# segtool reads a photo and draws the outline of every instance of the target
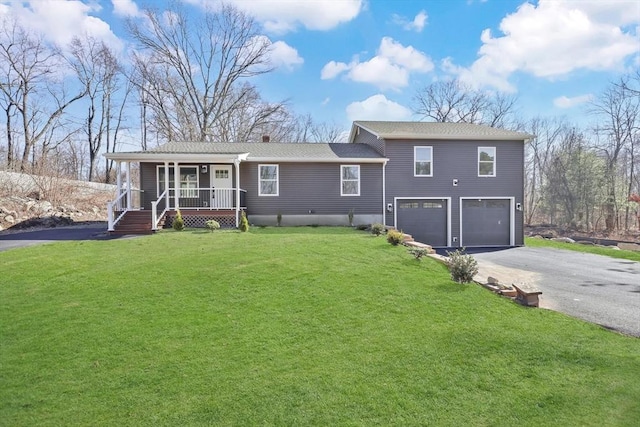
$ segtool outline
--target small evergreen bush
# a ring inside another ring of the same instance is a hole
[[[239,228],[241,232],[247,232],[249,229],[249,223],[244,210],[241,213],[241,217],[240,224]]]
[[[371,227],[367,224],[360,224],[356,226],[356,229],[360,231],[365,231],[369,229]]]
[[[404,236],[402,232],[397,230],[389,230],[387,233],[387,242],[393,245],[394,246],[396,246],[402,243],[404,239]]]
[[[216,230],[220,229],[220,225],[217,221],[213,220],[210,220],[206,221],[206,228],[210,231],[212,232]]]
[[[411,248],[407,250],[410,254],[414,256],[416,260],[420,261],[424,256],[428,255],[428,250],[424,248]]]
[[[354,211],[353,207],[352,209],[349,210],[348,215],[349,226],[353,227]]]
[[[449,267],[451,274],[451,279],[459,283],[469,283],[473,281],[473,276],[477,275],[478,269],[477,261],[470,255],[464,253],[464,248],[451,252],[447,251],[447,255],[449,256]]]
[[[279,212],[278,211],[277,218],[277,226],[280,227],[282,222],[282,214]]]
[[[384,231],[385,230],[385,226],[384,225],[379,223],[376,223],[371,226],[371,233],[376,236],[380,236]]]
[[[176,215],[174,219],[173,218],[172,228],[177,231],[183,231],[185,227],[184,221],[181,214],[180,210],[179,209],[176,211]]]

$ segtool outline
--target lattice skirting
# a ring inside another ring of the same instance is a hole
[[[207,220],[216,220],[220,224],[221,228],[235,228],[235,216],[221,215],[209,214],[195,215],[189,214],[191,215],[183,215],[183,220],[185,224],[185,227],[194,228],[205,228]],[[172,226],[175,215],[167,215],[165,221],[164,228],[171,228]]]

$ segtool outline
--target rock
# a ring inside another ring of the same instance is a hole
[[[98,214],[100,211],[100,210],[97,206],[93,206],[92,209],[92,210],[94,214]]]
[[[594,246],[595,244],[593,242],[584,240],[581,240],[574,242],[578,244]]]
[[[37,206],[37,208],[41,213],[45,213],[49,212],[53,210],[53,206],[50,202],[46,201],[40,201]]]
[[[499,284],[499,280],[497,278],[490,276],[487,279],[487,283],[491,285],[497,285]]]
[[[552,241],[555,241],[565,243],[576,243],[576,241],[568,237],[554,237],[556,238],[551,238]]]
[[[621,250],[620,247],[611,245],[610,246],[606,246],[607,248],[615,250]]]
[[[15,219],[14,216],[10,215],[6,215],[4,218],[4,221],[9,223],[11,224],[15,223]]]

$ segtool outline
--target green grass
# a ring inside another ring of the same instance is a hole
[[[566,243],[554,241],[549,239],[531,238],[525,238],[525,245],[532,247],[546,247],[569,250],[586,253],[608,256],[614,258],[626,259],[640,262],[640,252],[625,250],[620,250],[596,246],[571,243]]]
[[[445,267],[429,259],[418,262],[401,247],[391,247],[384,239],[344,228],[254,228],[249,232],[170,232],[129,240],[60,243],[0,252],[0,425],[317,425],[321,426],[420,425],[546,425],[569,426],[636,425],[640,415],[640,341],[546,310],[524,308],[474,285],[459,285],[450,281]]]

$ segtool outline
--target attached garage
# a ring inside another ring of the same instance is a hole
[[[490,198],[486,199],[472,198],[463,198],[461,201],[461,225],[460,229],[461,241],[461,246],[470,247],[477,246],[514,246],[514,228],[512,206],[513,202],[512,198]]]
[[[396,198],[395,202],[396,222],[395,220],[396,228],[412,236],[417,241],[436,247],[445,247],[450,246],[449,240],[449,216],[450,202],[448,198]]]

